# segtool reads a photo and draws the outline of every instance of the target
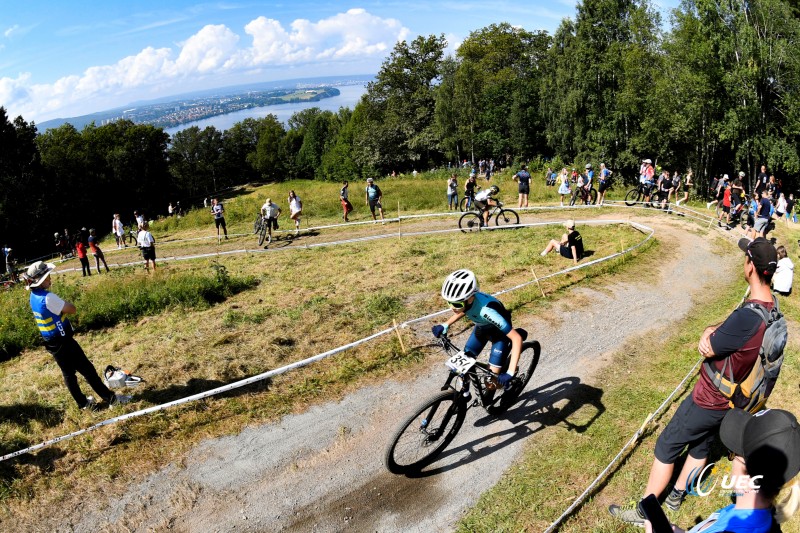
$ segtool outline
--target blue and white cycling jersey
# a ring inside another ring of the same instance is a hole
[[[594,174],[593,170],[588,170],[588,171],[584,180],[584,186],[588,187],[590,186],[594,176]]]
[[[476,292],[474,301],[469,309],[465,309],[465,315],[478,327],[484,327],[493,326],[506,335],[512,330],[511,315],[501,302],[492,296],[481,292]]]

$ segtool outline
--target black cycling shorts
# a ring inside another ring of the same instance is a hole
[[[600,181],[599,183],[598,190],[601,194],[606,191],[609,187],[611,182],[607,181]]]
[[[528,194],[530,193],[530,189],[529,185],[523,185],[521,183],[518,187],[518,190],[519,194]]]

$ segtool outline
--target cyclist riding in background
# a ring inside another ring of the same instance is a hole
[[[491,197],[498,194],[500,190],[497,185],[494,185],[474,195],[474,203],[475,207],[482,211],[483,226],[488,226],[489,212],[489,207],[498,206],[498,202]]]
[[[523,339],[519,332],[512,327],[511,314],[500,301],[488,294],[479,291],[478,281],[473,271],[461,269],[452,273],[445,279],[440,295],[448,302],[454,313],[445,323],[432,327],[432,333],[437,338],[447,333],[449,327],[463,317],[469,318],[475,325],[471,335],[464,348],[464,352],[476,359],[488,342],[492,343],[489,363],[491,371],[495,374],[498,384],[507,388],[515,373],[522,349]],[[509,355],[508,366],[505,372],[500,374]]]

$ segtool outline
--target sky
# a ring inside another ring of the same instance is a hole
[[[396,42],[422,35],[445,34],[452,53],[470,32],[503,21],[530,30],[554,31],[563,18],[575,16],[575,0],[464,1],[406,0],[336,2],[295,0],[283,3],[226,1],[201,3],[185,0],[48,0],[0,0],[0,106],[5,107],[9,116],[37,122],[86,114],[142,101],[199,90],[247,83],[320,76],[376,73]],[[661,0],[662,11],[678,0]]]

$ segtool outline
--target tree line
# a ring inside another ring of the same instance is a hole
[[[244,120],[225,131],[192,127],[170,136],[159,128],[124,121],[77,130],[68,124],[42,133],[20,116],[12,121],[0,107],[0,211],[0,239],[17,243],[18,248],[49,246],[53,229],[92,224],[104,231],[113,212],[129,213],[138,208],[150,213],[162,212],[169,201],[198,199],[223,188],[249,182],[300,178],[342,180],[437,167],[492,158],[509,163],[522,160],[603,161],[620,175],[633,179],[642,157],[670,169],[693,169],[701,188],[716,174],[745,171],[751,183],[763,163],[792,189],[800,164],[797,139],[800,132],[800,18],[795,4],[786,0],[685,0],[671,13],[668,27],[648,0],[586,0],[551,34],[503,23],[479,29],[469,35],[453,55],[446,55],[448,43],[442,34],[397,43],[355,108],[332,112],[311,108],[295,114],[285,126],[273,116]]]

